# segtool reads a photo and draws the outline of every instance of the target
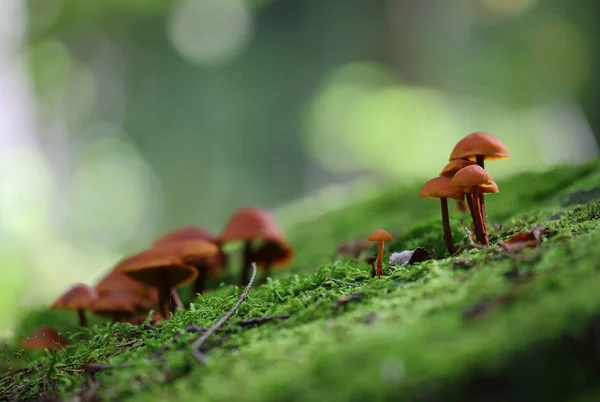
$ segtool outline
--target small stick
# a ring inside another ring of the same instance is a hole
[[[194,357],[202,363],[206,364],[206,355],[200,351],[201,347],[208,338],[213,334],[234,314],[242,303],[247,297],[249,292],[256,277],[257,267],[255,261],[252,264],[252,275],[246,287],[240,296],[238,300],[231,310],[224,315],[220,320],[211,327],[193,344],[192,348]]]
[[[463,219],[462,221],[461,219],[461,224],[465,231],[469,242],[470,246],[477,248],[481,248],[482,249],[487,247],[475,243],[472,238],[472,233],[465,224]]]

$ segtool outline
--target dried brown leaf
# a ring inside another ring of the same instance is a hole
[[[533,248],[537,247],[543,235],[547,230],[546,226],[542,225],[538,225],[528,232],[521,232],[511,237],[505,241],[499,241],[498,245],[507,251],[513,253],[518,252],[526,248]]]

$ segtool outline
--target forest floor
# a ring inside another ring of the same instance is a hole
[[[7,344],[0,360],[0,400],[231,401],[281,401],[296,402],[329,401],[600,401],[600,200],[600,162],[577,167],[559,167],[544,173],[524,174],[499,182],[500,193],[485,198],[492,246],[484,249],[470,246],[460,221],[468,218],[452,210],[451,217],[454,239],[462,251],[450,258],[444,250],[438,201],[418,199],[418,188],[400,188],[286,230],[298,256],[290,269],[279,271],[263,285],[255,285],[228,322],[206,340],[202,348],[207,360],[199,363],[192,352],[192,343],[234,306],[244,288],[225,284],[156,326],[101,322],[80,332],[73,326],[74,317],[41,311],[27,318],[17,332],[18,337],[51,319],[74,343],[55,353],[31,354]],[[385,264],[382,279],[372,278],[364,257],[373,254],[373,249],[365,250],[360,258],[333,255],[342,241],[366,238],[372,229],[384,228],[396,238],[386,246],[386,262],[390,252],[422,247],[435,252],[436,259],[392,268]],[[536,228],[540,243],[520,251],[501,248],[496,242]]]

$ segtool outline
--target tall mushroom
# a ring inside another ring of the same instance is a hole
[[[79,320],[79,325],[83,327],[87,325],[87,319],[85,314],[85,310],[89,309],[96,298],[97,299],[98,295],[95,289],[83,284],[75,284],[56,300],[51,307],[53,309],[60,309],[73,310],[77,311]]]
[[[168,248],[153,248],[141,252],[129,258],[120,264],[119,268],[120,272],[127,276],[144,284],[158,289],[158,300],[160,311],[164,318],[168,319],[170,311],[174,311],[174,308],[169,306],[169,300],[172,291],[176,291],[177,287],[183,286],[191,282],[197,277],[198,273],[194,268],[188,265],[184,264],[178,256],[172,254],[172,250]]]
[[[467,159],[452,159],[442,170],[438,176],[443,177],[452,178],[457,172],[465,167],[475,164],[476,163]],[[466,198],[468,206],[473,222],[475,221],[473,202],[471,194],[465,194],[464,198]],[[464,202],[462,199],[458,201],[458,207],[459,211],[463,211],[464,209]]]
[[[20,342],[20,346],[25,349],[44,349],[55,350],[63,347],[69,345],[69,342],[64,338],[59,335],[57,331],[50,327],[41,327]]]
[[[373,242],[378,242],[377,268],[377,275],[380,279],[382,274],[383,274],[382,263],[384,248],[384,243],[392,240],[392,236],[389,233],[382,229],[379,229],[372,232],[370,236],[368,237],[368,241]]]
[[[450,156],[450,160],[459,159],[468,159],[476,162],[481,168],[485,168],[484,161],[489,160],[500,160],[509,158],[509,151],[505,144],[497,137],[488,133],[482,132],[475,132],[466,136],[456,144]]]
[[[220,242],[224,243],[232,241],[243,241],[244,245],[243,258],[240,279],[240,284],[245,285],[248,281],[252,261],[254,257],[252,245],[252,242],[258,240],[278,242],[285,242],[285,237],[275,220],[270,213],[263,209],[259,208],[242,208],[235,212],[226,225],[219,238]]]
[[[294,252],[291,246],[287,242],[265,241],[254,253],[254,259],[257,264],[265,273],[265,279],[270,275],[271,269],[274,266],[283,267],[292,259]]]
[[[479,242],[486,245],[490,245],[487,236],[486,227],[481,209],[481,200],[483,196],[480,188],[493,186],[493,181],[489,173],[478,165],[472,165],[464,168],[457,172],[451,180],[451,186],[461,188],[464,193],[472,193],[473,197],[474,216],[475,222],[474,221],[476,235]]]
[[[464,198],[464,194],[462,190],[451,185],[451,178],[442,176],[430,180],[423,185],[420,192],[420,197],[425,198],[439,198],[441,205],[442,221],[445,241],[448,251],[451,255],[455,253],[456,249],[454,245],[449,220],[447,199],[450,198],[458,200],[462,200]]]

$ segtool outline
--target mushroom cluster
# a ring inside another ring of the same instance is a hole
[[[430,180],[424,184],[420,192],[420,197],[440,199],[445,243],[450,254],[457,253],[453,241],[449,222],[448,207],[448,198],[454,199],[460,202],[466,199],[473,223],[476,240],[483,245],[489,246],[489,235],[486,222],[485,199],[485,194],[499,193],[499,188],[485,168],[485,161],[501,160],[509,157],[508,149],[502,141],[493,135],[482,132],[475,132],[466,136],[456,144],[450,156],[448,164],[443,168],[438,177]]]
[[[282,267],[293,258],[293,250],[273,217],[265,210],[258,208],[243,208],[234,213],[219,236],[215,236],[203,228],[191,225],[180,227],[159,237],[146,249],[122,259],[92,287],[82,284],[75,284],[65,291],[50,308],[77,311],[80,326],[87,326],[86,311],[118,321],[126,321],[131,323],[156,322],[162,319],[168,319],[177,308],[185,308],[176,289],[191,283],[193,295],[205,293],[211,278],[219,278],[226,270],[229,259],[221,247],[225,242],[244,241],[243,261],[239,283],[247,283],[250,265],[254,261],[268,276],[272,267]],[[42,328],[45,338],[50,339],[53,344],[33,342],[30,347],[50,348],[56,346],[56,337],[46,328]]]

